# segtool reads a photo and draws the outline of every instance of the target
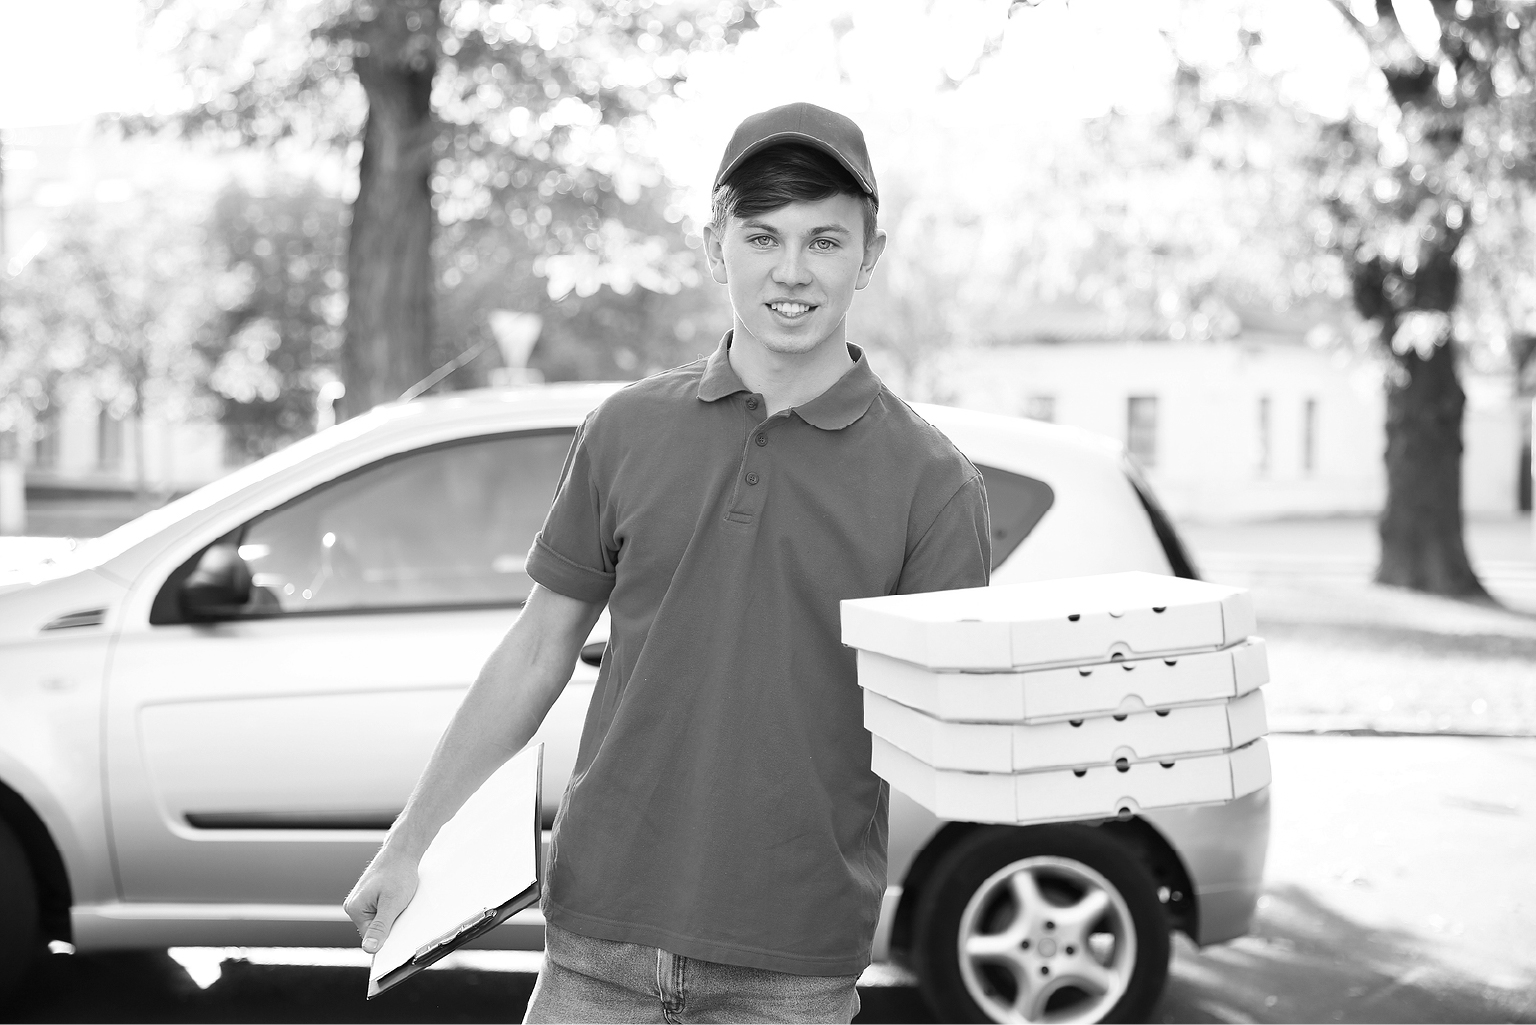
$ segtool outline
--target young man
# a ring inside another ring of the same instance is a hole
[[[810,104],[793,104],[747,118],[733,136],[716,179],[713,220],[704,233],[712,276],[729,289],[734,325],[711,357],[630,385],[602,404],[577,433],[551,510],[526,564],[538,586],[457,712],[407,808],[346,904],[372,950],[415,890],[415,864],[436,830],[499,763],[526,744],[562,687],[601,608],[609,606],[613,626],[570,782],[555,823],[544,901],[546,953],[527,1021],[848,1021],[859,1009],[855,983],[867,961],[886,883],[887,785],[872,773],[853,653],[840,644],[839,601],[844,598],[984,585],[991,555],[982,477],[951,443],[884,387],[845,333],[853,293],[867,284],[887,241],[875,225],[878,195],[861,132],[851,120]]]

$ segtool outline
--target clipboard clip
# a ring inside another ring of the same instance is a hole
[[[440,948],[450,944],[459,937],[477,928],[487,921],[497,916],[499,909],[491,908],[486,910],[468,920],[453,930],[419,948],[412,957],[412,961],[418,962],[427,957]]]

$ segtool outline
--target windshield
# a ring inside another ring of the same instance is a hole
[[[415,411],[413,407],[387,407],[387,414],[382,410],[356,418],[300,440],[272,454],[232,472],[165,505],[147,512],[98,538],[88,540],[56,562],[73,570],[99,566],[176,522],[208,508],[243,489],[275,475],[316,455],[356,438],[377,426],[386,417],[391,420]]]

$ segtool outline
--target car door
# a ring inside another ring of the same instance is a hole
[[[150,586],[159,587],[149,629],[123,632],[109,667],[106,722],[110,820],[121,894],[124,901],[335,904],[344,896],[397,812],[485,656],[510,625],[530,586],[523,560],[551,500],[572,431],[516,432],[421,449],[368,465],[251,518],[229,537],[253,573],[253,600],[218,623],[192,623],[180,614],[177,590],[198,556]],[[595,670],[578,664],[578,675],[546,720],[546,802],[557,802],[571,765]]]

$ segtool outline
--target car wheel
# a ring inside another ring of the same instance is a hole
[[[13,992],[40,954],[41,946],[37,892],[29,859],[15,834],[4,821],[0,819],[0,997]]]
[[[1105,1022],[1146,1020],[1165,983],[1170,953],[1169,925],[1152,878],[1131,852],[1090,826],[1062,825],[984,828],[966,837],[941,862],[921,894],[915,921],[914,961],[923,991],[940,1020],[986,1022]]]

